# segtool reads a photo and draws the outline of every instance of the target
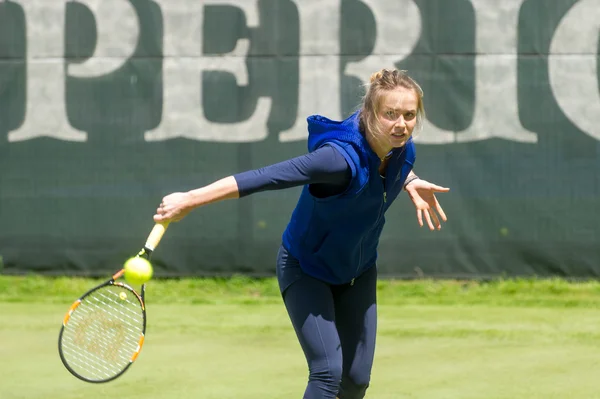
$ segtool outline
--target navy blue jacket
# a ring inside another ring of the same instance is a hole
[[[360,132],[357,112],[344,121],[334,121],[318,115],[308,117],[308,150],[313,151],[325,145],[333,146],[344,156],[352,171],[352,178],[346,190],[340,194],[325,198],[317,198],[311,194],[309,185],[304,186],[302,193],[283,236],[283,245],[291,255],[299,260],[302,270],[307,274],[331,284],[344,284],[350,282],[369,268],[375,265],[379,238],[385,223],[385,212],[401,191],[404,183],[415,162],[415,149],[412,139],[402,148],[394,149],[388,162],[385,179],[381,177],[378,170],[381,161]]]

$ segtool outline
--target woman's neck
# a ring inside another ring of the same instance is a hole
[[[383,161],[386,157],[393,149],[391,145],[382,145],[371,133],[367,132],[366,137],[368,143],[372,150],[376,153],[379,158]]]
[[[359,130],[366,139],[369,146],[376,154],[382,162],[386,157],[392,150],[392,146],[388,144],[387,146],[382,145],[374,136],[371,132],[367,130],[364,121],[361,116],[359,124]]]

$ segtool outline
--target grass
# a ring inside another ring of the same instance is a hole
[[[501,279],[489,281],[423,280],[406,281],[382,280],[378,283],[379,303],[394,305],[461,305],[512,306],[523,307],[532,306],[555,307],[600,307],[600,281],[571,282],[561,279]],[[207,304],[232,303],[259,304],[277,304],[281,302],[277,283],[274,278],[254,279],[241,276],[229,278],[152,280],[148,285],[148,303]],[[20,276],[0,276],[0,302],[43,302],[62,303],[71,301],[85,291],[103,280],[97,279],[64,277]]]
[[[56,348],[58,332],[63,315],[71,301],[97,281],[86,279],[0,276],[0,398],[5,399],[97,399],[111,397],[130,399],[145,398],[177,399],[198,398],[273,399],[302,397],[307,372],[304,359],[278,294],[274,279],[251,280],[241,277],[226,279],[157,280],[149,284],[149,316],[147,340],[139,360],[125,376],[109,384],[93,385],[75,379],[61,365]],[[366,397],[380,399],[418,398],[433,399],[534,399],[599,399],[597,371],[600,365],[600,314],[597,310],[600,300],[600,284],[595,282],[571,283],[560,280],[502,280],[486,282],[420,281],[381,281],[379,287],[380,308],[378,344],[372,382]]]

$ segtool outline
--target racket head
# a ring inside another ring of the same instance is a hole
[[[102,383],[111,381],[124,374],[137,358],[143,346],[146,328],[146,311],[143,297],[128,285],[113,279],[89,291],[72,304],[64,319],[59,335],[59,355],[64,365],[71,374],[84,381],[92,383]],[[146,290],[144,285],[142,291]]]

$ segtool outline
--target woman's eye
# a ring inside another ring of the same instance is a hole
[[[414,118],[415,116],[415,114],[411,112],[410,112],[406,114],[405,117],[406,120],[410,120]]]
[[[393,111],[387,111],[386,114],[389,118],[395,118],[395,112]]]

